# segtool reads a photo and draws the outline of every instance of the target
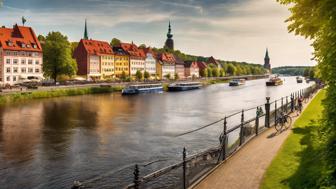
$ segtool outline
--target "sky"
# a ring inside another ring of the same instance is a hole
[[[289,17],[290,13],[286,7],[277,3],[276,0],[172,0],[166,1],[162,0],[0,0],[0,6],[2,1],[2,6],[0,10],[0,26],[12,27],[16,23],[21,24],[21,17],[24,16],[27,20],[26,25],[33,27],[35,33],[45,35],[51,31],[59,31],[68,36],[70,41],[78,41],[83,37],[85,20],[87,18],[89,38],[108,41],[115,37],[125,42],[133,42],[137,44],[144,44],[154,47],[162,47],[166,39],[169,19],[172,24],[172,32],[174,36],[175,48],[192,55],[213,56],[218,59],[241,61],[252,63],[262,64],[266,48],[269,49],[272,67],[289,65],[302,66],[307,65],[311,66],[317,64],[311,60],[313,50],[308,40],[287,32],[287,25],[284,21]]]

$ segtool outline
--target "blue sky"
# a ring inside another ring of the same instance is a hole
[[[312,53],[310,42],[287,32],[287,24],[283,22],[289,15],[287,8],[280,5],[274,0],[172,0],[168,1],[158,0],[3,0],[3,6],[0,10],[0,24],[9,27],[16,23],[21,23],[21,16],[25,16],[27,20],[26,25],[32,26],[37,34],[46,34],[50,31],[60,31],[68,36],[71,41],[79,41],[83,34],[84,21],[86,17],[88,21],[89,38],[110,41],[114,36],[126,42],[133,41],[138,44],[144,43],[151,46],[162,47],[166,38],[168,21],[171,20],[175,43],[175,47],[186,53],[197,55],[210,56],[225,60],[233,60],[250,62],[262,64],[266,46],[269,48],[272,66],[291,65],[312,65],[316,63],[311,61]]]

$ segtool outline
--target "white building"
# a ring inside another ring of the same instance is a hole
[[[4,27],[0,28],[0,61],[1,65],[0,72],[0,82],[3,84],[8,84],[12,85],[18,83],[31,80],[39,80],[43,79],[43,73],[42,69],[43,59],[42,48],[32,28],[22,26],[14,25],[13,28],[6,28]]]
[[[156,59],[154,57],[154,52],[149,48],[145,48],[147,49],[143,49],[146,55],[145,62],[145,71],[149,73],[150,76],[155,77],[156,75]]]
[[[145,67],[145,60],[146,56],[143,50],[139,49],[132,41],[131,45],[130,43],[121,43],[120,45],[122,49],[128,53],[130,60],[129,68],[130,70],[130,75],[133,76],[135,75],[138,70],[144,73]]]

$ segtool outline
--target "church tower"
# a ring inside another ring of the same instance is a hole
[[[173,38],[173,36],[171,32],[171,25],[169,20],[169,26],[167,36],[167,40],[166,40],[164,48],[165,48],[169,49],[174,50],[174,42],[172,38]]]
[[[85,18],[85,24],[84,35],[84,39],[88,40],[88,36],[87,25],[87,21]]]
[[[270,71],[268,72],[271,72],[270,58],[269,57],[268,49],[266,49],[266,52],[264,60],[264,68]]]

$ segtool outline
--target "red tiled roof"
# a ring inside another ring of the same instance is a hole
[[[207,68],[207,64],[204,62],[197,62],[197,64],[200,69],[204,69]]]
[[[139,49],[136,45],[132,43],[133,44],[127,43],[121,43],[120,45],[122,49],[126,51],[131,57],[144,58],[146,57],[146,55],[144,51]]]
[[[88,54],[93,55],[113,55],[113,51],[111,47],[108,42],[95,40],[90,39],[90,40],[83,39],[79,42],[82,43],[83,43],[84,47]]]
[[[0,28],[0,47],[1,47],[6,50],[21,51],[27,51],[42,52],[42,48],[32,28],[31,27],[27,27],[15,25],[14,24],[13,28]]]
[[[170,53],[164,53],[160,54],[160,55],[159,59],[164,62],[172,64],[175,64],[176,60],[174,55]]]

